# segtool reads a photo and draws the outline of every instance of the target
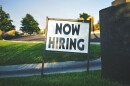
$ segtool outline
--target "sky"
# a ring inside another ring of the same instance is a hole
[[[7,13],[9,13],[11,20],[13,20],[12,24],[16,26],[16,30],[19,30],[21,26],[21,19],[25,17],[27,13],[31,14],[34,18],[39,24],[40,29],[44,29],[46,24],[46,17],[48,16],[50,18],[56,18],[71,19],[75,19],[79,18],[79,14],[83,13],[83,12],[88,14],[94,17],[95,19],[95,24],[99,19],[99,12],[100,10],[108,7],[111,6],[111,2],[115,0],[0,0],[0,5],[2,5],[3,10]]]

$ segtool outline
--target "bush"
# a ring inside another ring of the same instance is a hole
[[[2,40],[2,31],[0,29],[0,40]]]
[[[44,30],[41,30],[40,34],[46,34],[46,29],[42,29]]]
[[[12,39],[13,38],[20,37],[20,35],[16,30],[12,30],[10,31],[9,31],[3,34],[2,37],[3,39],[8,40]]]
[[[5,33],[9,35],[11,36],[15,36],[16,30],[11,30]]]
[[[94,25],[94,30],[100,30],[100,23],[98,21],[98,23]]]
[[[0,40],[2,40],[2,36],[0,34]]]
[[[0,29],[0,37],[2,35],[2,31]]]
[[[18,32],[15,32],[15,37],[20,37],[22,35]]]
[[[6,40],[9,40],[13,38],[15,36],[10,35],[6,33],[2,35],[2,38]]]

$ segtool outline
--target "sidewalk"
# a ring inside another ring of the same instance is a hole
[[[0,66],[0,78],[7,77],[22,77],[36,75],[40,75],[41,73],[42,64],[40,63],[38,64],[30,64],[16,65],[4,66]],[[44,74],[50,74],[59,73],[74,72],[79,72],[86,71],[87,67],[87,61],[68,61],[66,62],[61,62],[49,63],[45,63],[44,66]],[[90,70],[100,70],[101,68],[101,58],[98,59],[90,61]]]

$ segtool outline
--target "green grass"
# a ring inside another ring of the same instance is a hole
[[[86,72],[74,73],[56,74],[50,75],[45,75],[44,77],[38,76],[25,77],[7,78],[1,78],[0,81],[0,86],[124,86],[126,85],[122,85],[116,82],[111,82],[102,78],[101,77],[101,72],[99,71],[91,71],[90,73]]]
[[[20,64],[37,63],[41,62],[42,60],[43,51],[44,43],[30,43],[16,42],[4,41],[0,41],[0,65],[5,65]],[[56,52],[49,52],[47,51],[44,56],[45,62],[59,62],[63,61],[76,60],[86,60],[87,58],[87,54],[70,53]],[[100,49],[100,45],[91,45],[90,54],[91,59],[94,59],[95,57],[99,57],[101,52]]]

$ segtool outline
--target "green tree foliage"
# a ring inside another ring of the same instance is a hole
[[[39,25],[36,20],[34,20],[33,16],[29,15],[31,14],[26,14],[26,16],[22,19],[21,24],[22,22],[22,26],[20,30],[23,32],[25,32],[31,35],[33,32],[39,33],[40,29],[38,26]]]
[[[84,21],[89,20],[91,20],[91,31],[94,31],[94,17],[89,15],[90,14],[85,13],[81,13],[80,16],[81,20],[83,18]]]
[[[91,16],[86,13],[81,13],[80,16],[80,18],[84,18],[82,19],[87,20],[88,16],[89,17]]]
[[[9,30],[14,30],[15,28],[15,27],[12,23],[12,19],[11,21],[9,14],[4,11],[3,10],[1,5],[0,8],[0,30],[4,32],[11,31]]]

